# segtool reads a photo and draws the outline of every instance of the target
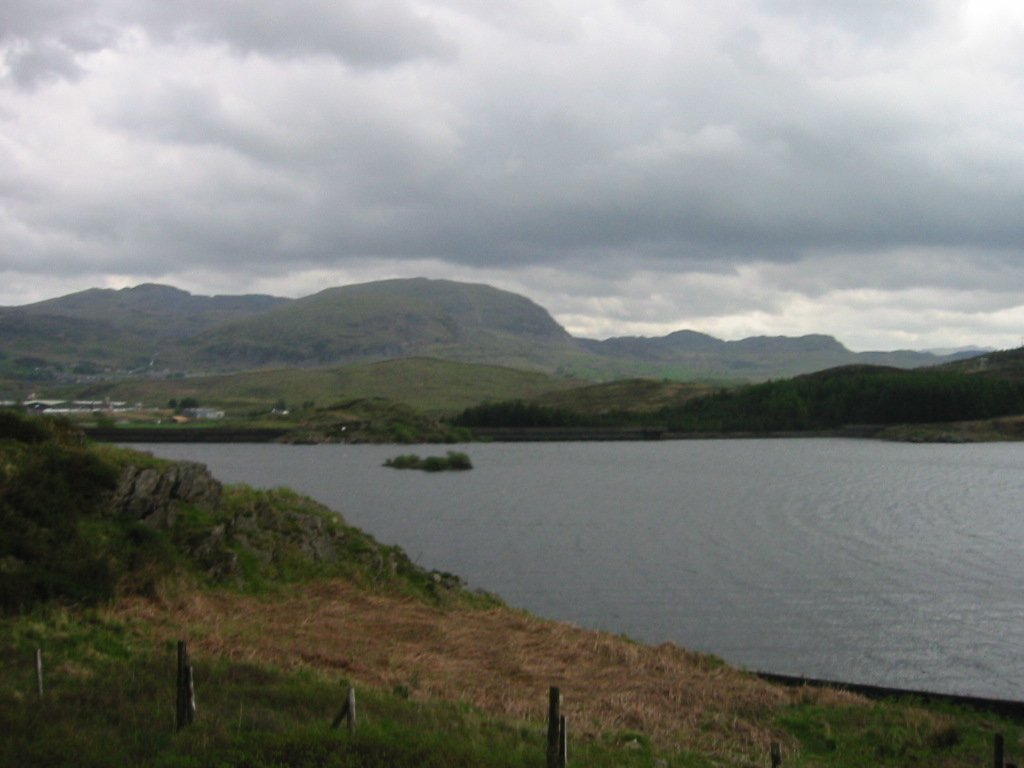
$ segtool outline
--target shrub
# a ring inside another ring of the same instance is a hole
[[[465,470],[472,469],[472,464],[468,455],[461,452],[449,451],[445,457],[435,456],[422,458],[414,454],[406,454],[385,460],[384,466],[397,469],[418,469],[430,472],[453,470]]]
[[[448,469],[457,470],[465,470],[472,469],[472,463],[467,453],[450,451],[447,455],[447,459]]]

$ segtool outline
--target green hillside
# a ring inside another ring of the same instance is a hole
[[[0,580],[0,614],[29,612],[37,603],[53,600],[98,605],[123,592],[149,592],[175,572],[186,571],[199,583],[226,582],[253,590],[317,576],[336,576],[381,582],[429,595],[437,593],[439,581],[413,564],[400,550],[383,546],[316,503],[285,491],[258,492],[243,488],[224,488],[200,465],[165,462],[146,455],[109,447],[93,448],[69,422],[25,417],[0,409],[0,522],[0,557],[4,578]]]
[[[86,375],[94,373],[146,369],[154,347],[144,335],[99,319],[76,319],[49,315],[31,316],[19,312],[0,309],[0,374],[28,382],[52,382],[64,375]]]
[[[70,390],[79,399],[109,399],[163,406],[171,400],[194,399],[205,405],[216,406],[236,415],[254,411],[267,411],[280,400],[293,409],[307,402],[320,406],[362,398],[380,398],[407,405],[430,414],[454,412],[482,401],[534,397],[542,393],[572,389],[580,383],[543,373],[497,366],[477,365],[426,358],[406,358],[372,363],[364,363],[332,368],[304,369],[280,369],[210,376],[154,380],[143,378],[91,385]]]
[[[676,431],[790,431],[835,429],[847,425],[884,425],[963,421],[1024,413],[1024,387],[1022,383],[934,369],[909,371],[869,366],[848,366],[786,380],[753,385],[696,399],[678,407],[664,409],[659,414],[669,429]]]
[[[898,425],[944,425],[931,429],[913,428],[885,431],[886,438],[914,440],[954,440],[1019,439],[1023,433],[1020,416],[1024,416],[1024,379],[992,375],[976,375],[941,369],[906,370],[864,365],[842,367],[788,379],[725,389],[645,381],[617,382],[544,395],[532,402],[514,401],[485,403],[467,408],[454,422],[467,428],[538,427],[650,427],[677,434],[712,433],[776,433],[841,430],[853,426],[869,428],[867,434]]]
[[[1024,347],[1014,349],[989,352],[975,356],[970,359],[943,364],[939,369],[990,378],[998,378],[1014,380],[1024,380]]]
[[[568,410],[585,415],[597,415],[616,412],[629,413],[649,413],[668,407],[680,405],[690,399],[711,393],[715,389],[707,384],[647,379],[624,379],[615,381],[581,386],[570,389],[550,391],[530,399],[536,404],[556,409]]]

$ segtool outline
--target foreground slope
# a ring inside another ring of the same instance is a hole
[[[667,645],[651,648],[611,635],[535,618],[465,590],[455,577],[418,568],[398,549],[381,545],[318,505],[289,492],[223,488],[202,469],[117,450],[96,450],[63,423],[30,421],[0,412],[0,515],[5,617],[0,620],[0,764],[27,766],[435,766],[535,766],[543,762],[547,686],[561,686],[571,735],[570,764],[601,766],[745,766],[766,764],[769,742],[781,742],[787,766],[976,766],[989,759],[992,733],[1005,733],[1012,756],[1024,737],[1019,721],[944,707],[869,701],[827,689],[781,688],[729,667],[714,658]],[[198,722],[178,734],[173,730],[175,640],[188,639],[195,669]],[[359,690],[359,726],[352,735],[329,727],[349,683]],[[30,660],[37,648],[43,650],[45,693],[40,699]]]

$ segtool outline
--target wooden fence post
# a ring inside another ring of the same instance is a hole
[[[37,687],[38,697],[43,698],[43,669],[41,648],[36,647],[35,656],[35,667]]]
[[[558,768],[560,748],[560,691],[558,687],[552,686],[549,690],[549,702],[547,748],[547,768]]]
[[[176,706],[176,730],[181,731],[185,726],[194,723],[196,711],[195,703],[193,670],[188,657],[187,647],[185,641],[178,641],[177,649]]]
[[[356,706],[355,689],[353,686],[349,686],[345,703],[332,722],[331,726],[332,730],[338,728],[343,720],[347,722],[347,728],[350,733],[355,731],[356,726]]]
[[[779,742],[771,742],[770,748],[771,768],[778,768],[782,765],[781,748]]]
[[[347,725],[349,732],[354,732],[356,725],[356,704],[355,687],[349,686],[347,694]]]
[[[185,689],[185,669],[187,662],[187,652],[185,642],[179,640],[177,644],[176,692],[176,730],[180,731],[186,726],[186,715],[184,689]]]
[[[558,768],[566,768],[567,764],[567,744],[568,740],[567,733],[566,719],[564,715],[559,715],[559,743]]]
[[[994,768],[1004,768],[1004,736],[1000,733],[994,734],[993,755],[993,764]]]

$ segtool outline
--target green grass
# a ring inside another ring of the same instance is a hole
[[[882,766],[990,765],[994,733],[1003,733],[1006,739],[1007,757],[1011,761],[1024,755],[1024,730],[1021,723],[949,705],[924,706],[911,700],[903,703],[880,701],[854,706],[797,705],[782,713],[776,723],[799,740],[800,753],[795,760],[785,760],[785,765],[840,765],[852,768]]]
[[[493,716],[463,703],[414,699],[401,685],[390,691],[361,688],[357,691],[357,727],[354,733],[329,728],[351,682],[341,673],[304,668],[284,669],[224,658],[193,655],[197,708],[196,724],[176,733],[174,719],[175,636],[160,637],[144,625],[111,620],[101,611],[48,606],[24,616],[0,620],[0,765],[51,768],[125,765],[170,767],[243,765],[257,768],[287,766],[497,768],[543,765],[545,691],[538,691],[537,711],[528,722]],[[925,706],[918,702],[885,701],[828,705],[798,703],[780,711],[772,725],[783,734],[784,767],[982,766],[990,764],[993,734],[1005,734],[1009,761],[1024,755],[1024,730],[1020,722],[944,705]],[[767,752],[727,760],[703,755],[684,744],[661,748],[640,732],[612,728],[591,739],[573,738],[570,724],[570,765],[632,768],[768,765]],[[33,659],[36,647],[43,651],[44,696],[38,697]]]
[[[542,724],[496,718],[460,703],[409,700],[407,692],[362,689],[357,692],[358,725],[354,733],[329,728],[344,699],[348,679],[304,669],[290,671],[219,658],[193,658],[197,706],[196,723],[176,734],[174,719],[175,637],[156,640],[97,613],[47,609],[23,618],[0,620],[0,733],[0,764],[14,766],[224,766],[335,766],[504,767],[543,765],[545,745]],[[603,741],[573,743],[573,764],[599,766],[655,766],[658,755],[648,744],[639,749],[611,734]],[[44,649],[44,696],[37,697],[33,660],[36,647]],[[538,692],[538,712],[544,711],[545,691]],[[705,763],[674,760],[669,765],[700,765]]]

